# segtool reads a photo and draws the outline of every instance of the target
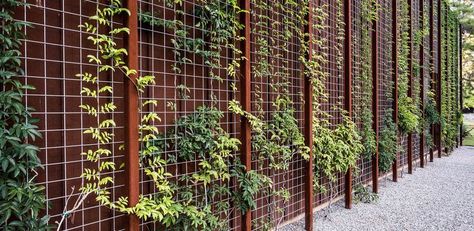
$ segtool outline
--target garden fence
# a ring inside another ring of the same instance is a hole
[[[400,34],[401,2],[396,0],[377,0],[376,20],[367,20],[367,1],[351,0],[299,0],[295,1],[261,0],[241,1],[239,6],[249,14],[238,18],[243,27],[238,29],[244,39],[240,40],[236,34],[226,38],[242,51],[243,59],[239,59],[235,49],[216,40],[211,28],[226,27],[201,20],[206,17],[203,7],[216,7],[229,14],[235,13],[228,1],[184,0],[180,5],[163,0],[124,1],[137,20],[120,17],[113,18],[112,29],[130,23],[130,36],[114,37],[118,47],[128,47],[127,63],[135,63],[140,76],[155,75],[155,82],[139,95],[130,90],[127,78],[120,72],[97,72],[97,66],[88,62],[88,55],[97,53],[99,49],[86,38],[91,34],[77,26],[85,24],[98,8],[105,7],[110,3],[100,0],[30,1],[31,5],[16,9],[16,19],[30,23],[32,27],[27,27],[22,52],[25,82],[37,88],[26,92],[25,103],[35,109],[33,116],[39,119],[38,125],[43,138],[36,141],[44,167],[35,180],[44,186],[48,206],[43,213],[51,215],[50,224],[60,220],[71,193],[73,202],[85,180],[81,176],[84,168],[94,168],[95,164],[88,161],[82,153],[99,145],[97,141],[82,133],[96,122],[78,105],[85,104],[97,105],[113,101],[118,109],[104,116],[116,122],[111,141],[105,145],[112,153],[104,159],[129,166],[100,173],[116,179],[109,189],[113,200],[126,195],[133,202],[140,194],[153,196],[158,192],[154,181],[145,176],[146,167],[138,166],[138,147],[120,148],[134,142],[133,126],[138,127],[138,114],[156,113],[161,118],[151,123],[159,132],[163,158],[169,161],[165,168],[180,185],[191,192],[191,200],[200,201],[208,199],[199,194],[202,186],[184,178],[190,178],[199,171],[202,156],[195,153],[189,158],[180,157],[186,153],[175,144],[177,139],[184,139],[180,131],[184,116],[192,117],[199,108],[215,108],[223,114],[218,123],[229,136],[240,140],[241,148],[228,158],[231,170],[240,163],[272,179],[274,190],[283,190],[288,196],[260,193],[255,198],[256,206],[247,214],[238,207],[228,194],[218,194],[218,198],[212,198],[213,207],[223,202],[230,205],[220,216],[231,230],[267,230],[306,217],[307,230],[312,229],[311,212],[344,197],[348,209],[353,202],[353,188],[359,185],[370,186],[374,192],[379,191],[378,181],[388,173],[395,182],[402,172],[412,173],[414,168],[427,166],[436,154],[441,156],[443,146],[440,125],[431,125],[419,133],[397,136],[403,148],[398,152],[390,171],[379,171],[378,146],[373,157],[360,156],[355,168],[338,173],[336,181],[331,181],[321,172],[315,180],[327,190],[313,190],[313,165],[319,165],[317,158],[309,162],[299,155],[292,156],[287,169],[272,169],[270,160],[258,158],[260,150],[251,142],[255,134],[244,118],[229,110],[229,101],[236,100],[247,111],[258,116],[268,125],[275,121],[274,113],[281,109],[275,106],[281,95],[289,97],[298,128],[308,143],[313,117],[307,104],[314,100],[307,89],[310,85],[302,58],[302,40],[309,40],[311,53],[325,58],[319,70],[327,75],[324,81],[326,98],[318,109],[327,113],[331,129],[344,122],[344,108],[360,130],[364,128],[364,109],[370,109],[376,142],[380,141],[388,116],[397,124],[398,106],[397,82],[400,70],[397,52]],[[452,110],[459,110],[459,28],[446,26],[449,13],[445,1],[408,0],[410,15],[410,57],[409,94],[418,101],[423,114],[430,90],[434,92],[438,112],[442,110],[443,96],[449,89],[455,99],[447,102]],[[165,230],[164,226],[150,219],[139,219],[101,205],[90,195],[75,212],[67,217],[63,230]],[[75,75],[86,72],[98,73],[102,84],[113,86],[113,94],[103,95],[97,99],[80,94],[86,84]],[[233,177],[228,181],[216,181],[211,184],[233,191],[239,191],[238,180]],[[157,105],[146,105],[139,113],[130,102],[138,99],[142,102],[148,99],[157,100]],[[310,11],[307,25],[300,19],[303,4],[308,4]],[[228,75],[228,66],[236,61],[240,64],[235,79]],[[448,41],[457,44],[453,51],[445,54]],[[268,137],[279,131],[270,128],[263,132]],[[430,147],[427,136],[433,137],[435,146]],[[305,30],[310,35],[301,37]],[[451,70],[455,77],[448,78]]]

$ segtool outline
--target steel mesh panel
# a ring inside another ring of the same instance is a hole
[[[30,1],[32,5],[28,8],[18,9],[17,19],[25,21],[33,25],[25,30],[26,38],[23,42],[23,64],[25,71],[25,82],[36,87],[36,90],[26,92],[25,104],[36,109],[32,114],[36,118],[40,119],[38,126],[43,138],[34,143],[41,149],[39,156],[45,168],[38,170],[39,175],[36,181],[45,187],[45,193],[48,206],[44,212],[51,216],[50,224],[59,221],[69,196],[71,194],[67,209],[71,209],[79,193],[79,189],[82,184],[82,169],[95,167],[81,153],[97,146],[97,142],[93,140],[88,136],[83,135],[83,131],[94,124],[94,120],[78,107],[81,103],[85,103],[93,105],[97,104],[92,98],[81,96],[80,92],[83,85],[75,75],[84,72],[96,73],[97,66],[87,63],[86,56],[97,52],[96,47],[85,38],[90,35],[79,29],[78,25],[87,21],[88,16],[94,14],[97,5],[97,1],[46,1],[42,2]],[[68,217],[63,225],[63,230],[120,230],[124,225],[124,216],[101,206],[96,203],[92,194],[75,213]],[[122,75],[118,73],[99,75],[99,84],[108,84],[117,89],[113,95],[101,96],[98,103],[113,102],[118,106],[118,110],[103,116],[117,120],[117,126],[113,131],[116,135],[111,142],[105,145],[113,152],[111,156],[102,160],[108,159],[117,162],[123,161],[123,154],[117,147],[122,144],[123,136],[123,120],[120,119],[123,113],[122,90]],[[113,176],[117,182],[109,188],[113,199],[123,195],[123,183],[120,179],[125,175],[121,169],[102,173]],[[123,45],[122,40],[117,37],[117,43]]]
[[[417,41],[419,39],[421,31],[420,28],[420,22],[419,1],[415,0],[411,2],[411,20],[410,20],[412,28],[412,55],[413,59],[412,62],[413,66],[412,85],[412,97],[415,103],[421,103],[420,94],[420,86],[421,88],[420,79],[420,72],[422,64],[420,62],[420,47]],[[420,138],[419,134],[415,133],[412,136],[413,143],[412,141],[412,153],[414,165],[412,166],[418,166],[419,162],[414,163],[420,158]]]
[[[326,62],[320,63],[321,67],[321,71],[327,75],[325,85],[326,89],[325,93],[328,97],[326,102],[321,102],[321,109],[330,116],[328,120],[332,129],[337,125],[342,122],[342,117],[340,109],[343,105],[344,88],[343,65],[342,61],[343,55],[343,39],[339,33],[343,30],[343,17],[342,12],[344,8],[342,1],[336,0],[325,0],[323,1],[313,1],[312,4],[314,12],[321,12],[326,16],[322,17],[317,13],[313,13],[313,21],[314,25],[319,25],[312,29],[314,34],[320,44],[312,44],[312,48],[316,51],[317,54],[323,56]],[[335,182],[330,182],[324,174],[320,172],[319,184],[326,190],[315,193],[314,201],[314,205],[318,206],[330,201],[344,193],[344,173],[339,173]],[[316,159],[315,164],[319,164]]]
[[[353,117],[354,121],[360,129],[362,126],[361,114],[362,112],[361,107],[363,95],[368,93],[367,91],[363,91],[362,86],[361,74],[362,72],[362,62],[366,59],[371,59],[371,57],[362,57],[362,47],[361,43],[362,37],[362,27],[372,28],[371,24],[362,19],[361,5],[361,1],[354,0],[352,3],[352,15],[353,21],[352,25],[353,33],[353,84],[352,88],[353,90],[352,94],[353,100]],[[354,182],[364,184],[372,182],[372,161],[369,157],[369,159],[361,157],[357,162],[358,177],[354,177]]]
[[[377,37],[378,53],[378,84],[379,88],[378,95],[378,117],[379,115],[378,123],[379,135],[384,128],[384,126],[386,117],[393,117],[393,79],[392,72],[393,74],[392,61],[392,45],[393,41],[392,34],[392,1],[388,0],[381,0],[379,3],[380,7],[378,25]]]
[[[259,116],[268,124],[273,122],[273,116],[276,112],[275,103],[278,95],[286,89],[294,103],[295,117],[298,121],[299,130],[303,131],[303,103],[301,98],[303,90],[302,66],[298,59],[300,55],[300,42],[297,36],[298,30],[303,30],[303,26],[294,14],[288,12],[301,12],[300,5],[291,6],[273,0],[269,1],[251,1],[251,59],[252,77],[251,81],[252,89],[252,114]],[[299,215],[304,212],[304,161],[299,155],[294,155],[288,170],[277,170],[270,167],[268,159],[262,162],[258,160],[259,151],[252,149],[252,168],[272,179],[274,183],[274,190],[287,190],[290,194],[290,198],[287,202],[280,196],[269,194],[260,193],[256,201],[258,207],[252,211],[252,228],[258,230],[275,227],[286,221]],[[285,39],[284,32],[294,35],[289,39]],[[287,86],[276,87],[288,81]],[[272,131],[266,131],[267,136],[270,137]],[[263,62],[267,63],[268,67],[262,67]],[[265,73],[261,74],[263,68]]]
[[[432,55],[430,51],[430,38],[429,34],[430,20],[430,1],[426,0],[423,0],[423,28],[426,28],[428,33],[426,35],[423,39],[422,47],[424,56],[423,65],[424,74],[423,77],[423,86],[422,90],[423,98],[423,105],[422,109],[424,114],[424,109],[428,102],[428,93],[431,89],[431,63]],[[429,149],[429,145],[426,140],[426,136],[430,134],[430,126],[424,130],[425,134],[424,151],[425,159],[424,157],[425,162],[428,162]]]
[[[140,14],[158,21],[166,21],[162,24],[154,24],[142,18],[139,23],[139,62],[141,75],[154,75],[156,79],[156,84],[147,88],[141,99],[143,101],[151,99],[159,100],[158,107],[147,107],[141,113],[157,112],[162,120],[153,125],[158,128],[161,135],[156,142],[167,144],[187,137],[176,137],[178,129],[177,121],[187,116],[194,116],[201,106],[212,107],[223,113],[223,117],[220,121],[220,126],[233,138],[239,138],[240,119],[228,110],[228,102],[239,95],[238,91],[234,92],[231,88],[232,83],[237,85],[237,80],[228,77],[226,67],[235,59],[231,49],[212,40],[210,33],[212,25],[205,29],[197,25],[203,22],[205,16],[200,13],[205,3],[197,1],[184,1],[182,5],[171,5],[161,0],[139,1]],[[160,154],[169,161],[166,169],[174,176],[168,180],[180,187],[193,193],[194,203],[201,203],[207,194],[203,189],[203,185],[181,180],[190,177],[199,172],[199,164],[203,159],[196,154],[192,159],[183,158],[173,159],[181,150],[177,145],[165,145]],[[230,196],[221,194],[207,202],[214,206],[218,203],[225,203],[230,206],[226,213],[219,214],[221,219],[226,219],[229,230],[238,230],[240,226],[240,210],[232,208]],[[154,195],[157,191],[153,182],[144,172],[146,166],[142,166],[141,171],[140,190],[143,195]],[[234,178],[230,182],[214,181],[210,187],[227,187],[231,192],[237,190]],[[165,228],[155,224],[151,221],[144,220],[141,225],[143,230]],[[213,2],[229,14],[233,14],[231,6],[224,1]],[[211,60],[204,52],[214,53],[214,57],[220,61],[219,65],[210,65]],[[180,46],[179,45],[193,43],[201,43],[199,48]],[[228,159],[229,168],[233,168],[234,159]],[[239,153],[233,153],[234,158],[239,160]],[[177,195],[174,200],[185,200]],[[237,41],[228,41],[236,45]],[[197,49],[205,51],[200,53]],[[188,60],[183,62],[183,57]]]

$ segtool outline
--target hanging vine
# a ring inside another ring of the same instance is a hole
[[[0,85],[2,89],[0,93],[0,211],[0,230],[47,230],[49,217],[40,215],[40,211],[45,208],[46,203],[44,193],[44,187],[36,184],[35,179],[38,174],[37,170],[42,167],[38,154],[39,148],[31,143],[41,137],[36,124],[38,119],[33,118],[31,113],[34,109],[25,105],[24,98],[27,91],[34,91],[34,87],[23,82],[19,77],[25,74],[21,66],[21,41],[25,36],[24,30],[30,24],[14,19],[14,9],[27,6],[23,1],[10,0],[0,2],[0,12],[1,28],[0,41],[1,45],[0,54]]]
[[[409,6],[407,1],[400,1],[400,16],[399,21],[400,31],[398,41],[399,46],[397,51],[399,59],[398,72],[399,72],[398,91],[399,94],[398,99],[398,128],[402,135],[402,139],[404,139],[405,135],[411,133],[419,131],[419,109],[416,105],[414,100],[410,94],[409,96],[409,85],[410,71],[409,67],[410,35],[409,20],[411,19],[408,8]]]
[[[321,105],[328,101],[328,90],[326,87],[326,83],[329,73],[325,67],[328,62],[328,54],[326,51],[331,48],[327,47],[327,41],[324,36],[320,36],[323,31],[328,29],[327,21],[329,16],[328,11],[328,5],[322,4],[311,8],[313,19],[313,34],[304,36],[309,36],[308,42],[302,48],[302,54],[300,58],[305,67],[305,75],[309,76],[313,91],[313,127],[314,181],[313,183],[315,191],[324,193],[329,190],[332,199],[334,189],[332,185],[329,189],[320,184],[321,177],[327,177],[331,185],[336,182],[338,173],[345,173],[349,168],[355,167],[356,162],[363,150],[360,137],[355,124],[340,105],[335,105],[335,110],[341,114],[342,118],[342,122],[332,127],[329,120],[331,116],[329,113],[322,110]],[[336,30],[337,35],[336,37],[338,46],[334,47],[336,53],[336,60],[339,67],[342,67],[344,31],[344,27],[341,1],[337,1]],[[308,54],[310,45],[318,49],[312,49],[312,53]],[[340,70],[338,74],[343,74]]]
[[[379,171],[384,172],[382,173],[388,172],[391,168],[393,163],[396,159],[397,152],[399,151],[398,138],[397,129],[393,119],[393,108],[389,107],[384,109],[382,127],[380,131],[378,148],[379,154],[378,161]],[[384,89],[387,104],[391,106],[394,102],[393,95],[393,83],[390,78],[390,81],[384,82],[385,90]],[[386,35],[383,35],[384,40],[383,43],[385,47],[384,56],[387,54],[391,54],[392,52],[390,41],[392,38]],[[381,6],[381,10],[384,15],[390,15],[391,13],[389,9],[383,8],[387,5]],[[393,70],[384,73],[387,76],[391,76]]]
[[[360,115],[354,115],[361,118],[361,127],[359,131],[362,138],[362,142],[364,146],[364,150],[362,154],[363,158],[370,159],[375,153],[377,144],[376,143],[375,130],[374,132],[373,125],[372,103],[373,97],[372,93],[373,91],[372,68],[372,42],[370,25],[378,20],[378,3],[373,0],[362,0],[360,3],[360,24],[361,31],[360,46],[361,57],[360,66],[360,76],[362,97],[359,106],[358,104],[359,109],[354,111],[360,112]]]

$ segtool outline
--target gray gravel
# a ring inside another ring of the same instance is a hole
[[[378,201],[370,204],[355,204],[351,210],[344,209],[341,202],[336,203],[332,208],[317,212],[314,217],[314,226],[316,230],[450,230],[474,230],[474,147],[460,147],[450,157],[436,158],[434,163],[430,163],[423,169],[417,168],[413,175],[406,174],[396,183],[389,180],[381,182],[380,197]],[[279,229],[286,231],[304,230],[304,224],[302,220],[286,226]]]

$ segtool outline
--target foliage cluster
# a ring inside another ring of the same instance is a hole
[[[25,105],[24,98],[26,92],[34,90],[33,86],[25,84],[19,77],[24,74],[21,64],[21,41],[24,37],[24,30],[29,24],[14,19],[14,11],[16,7],[25,7],[25,2],[17,0],[0,1],[0,18],[1,22],[0,37],[0,85],[2,89],[0,93],[0,218],[0,230],[47,230],[49,217],[40,215],[40,211],[45,208],[46,202],[42,186],[35,184],[38,169],[42,167],[38,156],[39,148],[32,143],[41,136],[35,123],[39,121],[32,117],[31,112],[35,110]]]
[[[328,63],[328,54],[324,52],[317,52],[332,49],[336,49],[336,62],[341,69],[343,65],[343,54],[344,26],[341,1],[336,1],[337,12],[336,17],[336,46],[329,48],[327,39],[322,36],[313,36],[309,37],[307,45],[302,47],[303,54],[300,59],[305,66],[305,75],[309,77],[313,89],[313,130],[314,174],[314,187],[315,191],[325,192],[329,190],[319,183],[320,177],[327,177],[331,184],[337,181],[337,174],[347,172],[349,168],[354,168],[358,159],[364,148],[361,137],[358,132],[357,126],[342,108],[340,105],[336,105],[334,110],[339,112],[344,120],[334,126],[330,123],[331,115],[323,110],[321,105],[328,101],[329,93],[326,85],[326,81],[329,76],[329,72],[326,66]],[[328,24],[329,10],[327,5],[322,4],[311,9],[313,17],[313,23],[312,28],[315,34],[321,33],[328,28]],[[318,49],[311,49],[312,53],[309,53],[309,46],[311,45]],[[337,74],[342,75],[340,68]],[[329,189],[331,194],[333,190],[332,187]]]

